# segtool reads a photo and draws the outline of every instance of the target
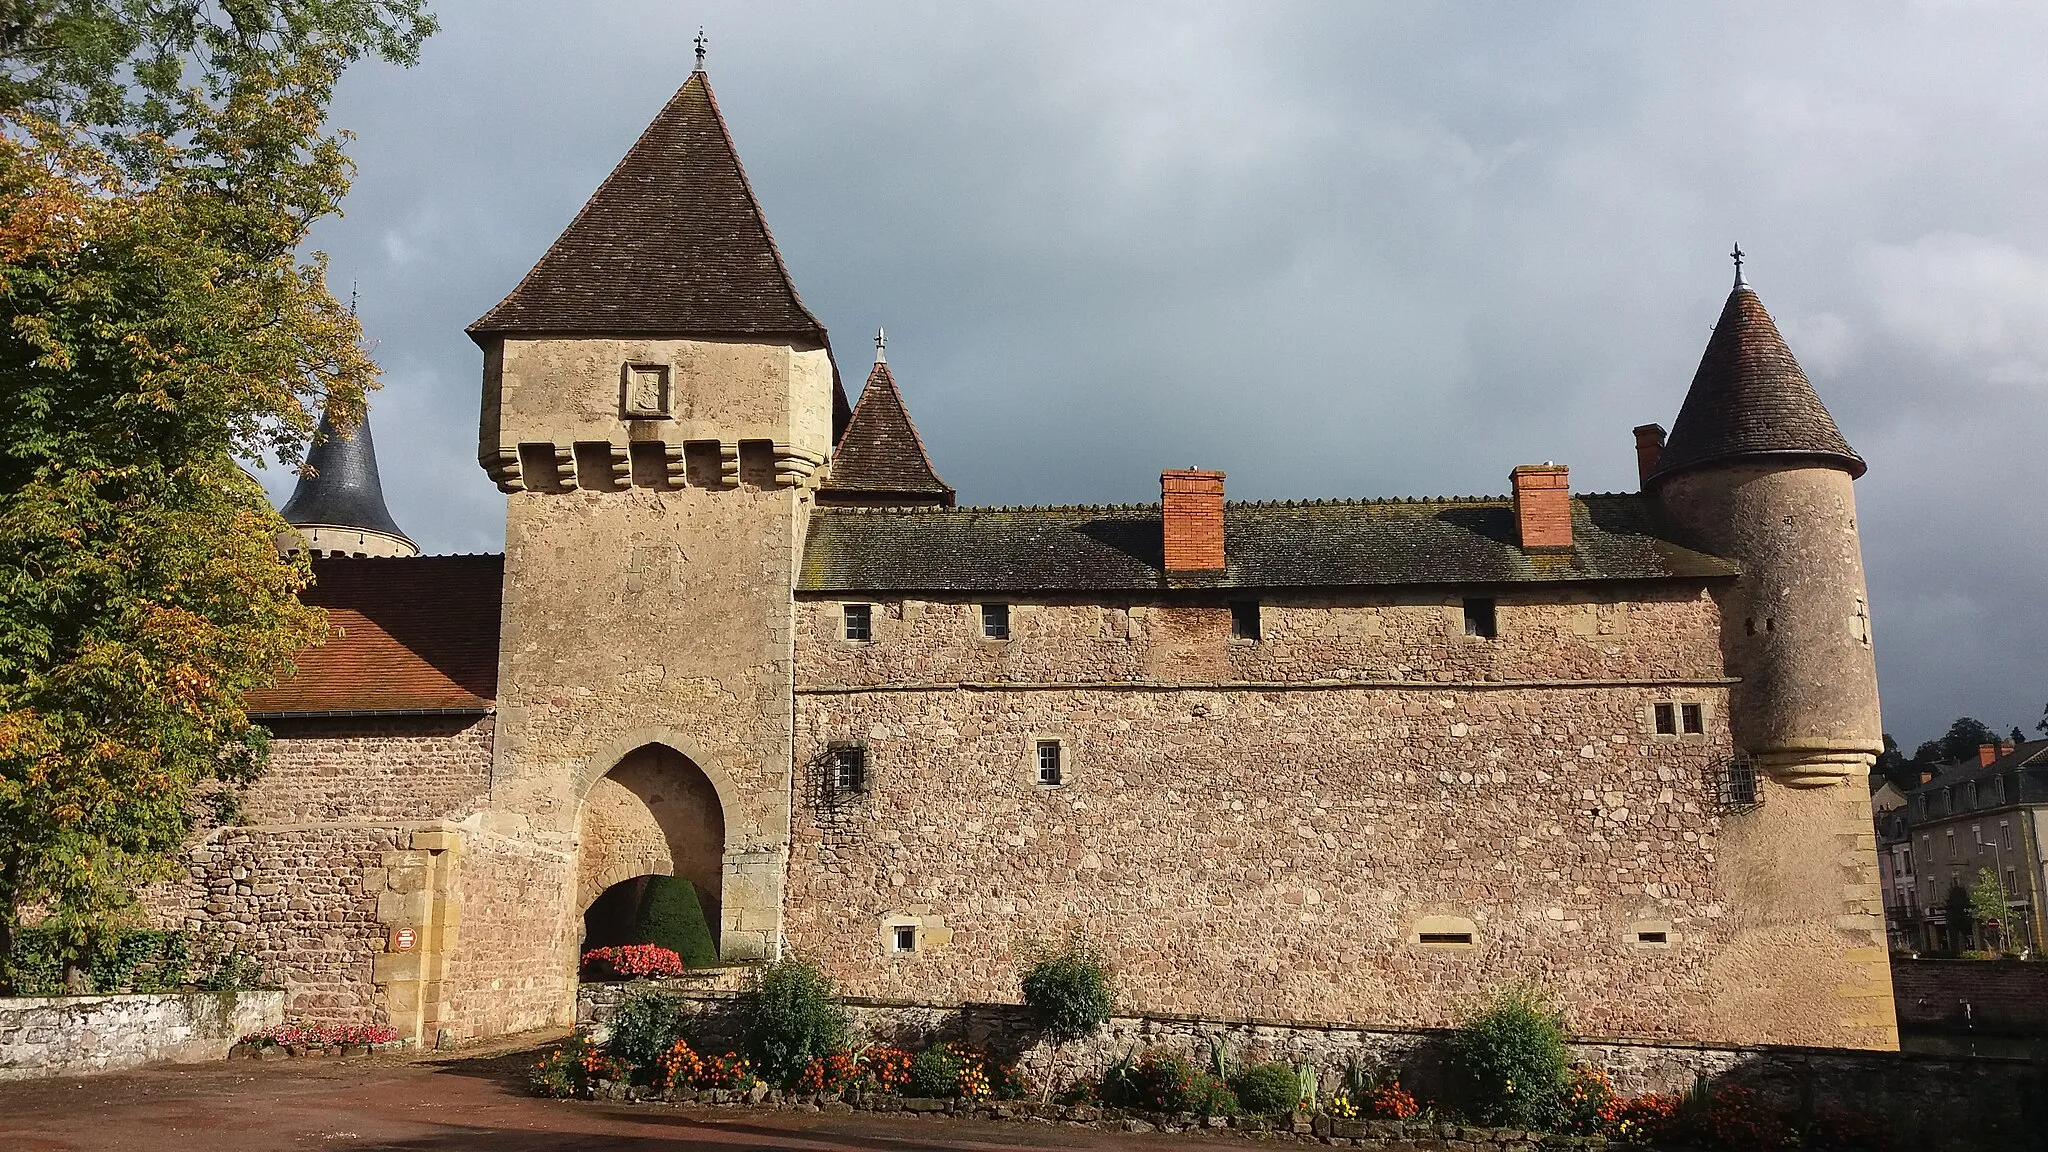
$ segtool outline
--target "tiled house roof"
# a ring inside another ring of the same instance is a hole
[[[1573,500],[1574,547],[1564,554],[1530,553],[1517,546],[1513,504],[1504,498],[1226,505],[1226,569],[1198,577],[1201,588],[1324,588],[1354,586],[1490,585],[1718,578],[1739,572],[1732,562],[1690,550],[1656,535],[1651,508],[1637,495],[1593,495]],[[1101,507],[918,509],[885,510],[819,508],[811,519],[798,591],[814,592],[1143,592],[1190,586],[1185,574],[1169,580],[1162,566],[1162,519],[1158,505]]]
[[[324,643],[299,653],[296,673],[275,686],[250,693],[246,708],[258,716],[357,713],[483,712],[495,699],[504,559],[496,555],[314,559],[315,584],[304,595],[305,602],[326,608],[332,633]]]
[[[473,337],[502,333],[643,333],[669,335],[802,335],[825,341],[825,330],[801,302],[745,175],[704,73],[696,72],[676,93],[545,255],[513,292],[469,329]]]
[[[1867,466],[1846,441],[1799,366],[1757,294],[1739,279],[1724,307],[1670,435],[1647,479],[1654,480],[1697,465],[1750,457],[1809,457],[1838,465],[1859,477]]]
[[[870,500],[952,505],[956,493],[937,476],[886,362],[877,360],[834,455],[829,477],[818,495],[821,504],[859,504]]]

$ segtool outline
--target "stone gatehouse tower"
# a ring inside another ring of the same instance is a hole
[[[1640,492],[1574,495],[1564,465],[1502,465],[1506,496],[1245,503],[1227,501],[1222,471],[1166,471],[1159,504],[1044,508],[961,506],[933,466],[879,348],[857,407],[846,403],[825,329],[799,300],[702,73],[692,75],[527,277],[469,331],[484,353],[479,458],[508,501],[503,557],[322,557],[311,594],[342,628],[250,706],[278,736],[243,825],[209,831],[165,913],[241,934],[288,980],[296,1013],[345,1019],[386,1016],[416,1035],[484,1036],[570,1019],[585,912],[616,886],[655,874],[691,880],[732,963],[803,951],[853,994],[940,1005],[1015,998],[1015,965],[1031,943],[1079,930],[1113,954],[1129,1009],[1232,1019],[1432,1027],[1484,989],[1531,977],[1560,990],[1581,1033],[1646,1040],[1896,1046],[1863,776],[1879,748],[1878,702],[1851,482],[1863,470],[1748,284],[1737,282],[1673,426],[1636,429]]]

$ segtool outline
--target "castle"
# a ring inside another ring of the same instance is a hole
[[[1864,779],[1882,739],[1852,482],[1863,470],[1740,272],[1672,429],[1636,428],[1639,493],[1573,495],[1564,465],[1513,467],[1507,497],[1231,503],[1219,472],[1165,471],[1158,505],[963,508],[933,469],[882,354],[850,407],[825,330],[797,296],[702,71],[691,76],[526,278],[468,331],[484,355],[479,460],[507,497],[503,556],[420,556],[384,509],[367,427],[322,442],[288,509],[337,632],[249,707],[276,735],[268,772],[244,799],[242,822],[206,831],[168,914],[241,937],[288,984],[292,1012],[312,1018],[387,1019],[411,1036],[469,1038],[570,1021],[585,912],[613,885],[657,873],[693,882],[732,963],[805,953],[851,994],[936,1004],[1015,999],[1018,958],[1031,942],[1085,932],[1115,960],[1126,1009],[1216,1018],[1439,1026],[1484,990],[1528,976],[1561,991],[1582,1034],[1629,1038],[1894,1048],[1897,1041]]]

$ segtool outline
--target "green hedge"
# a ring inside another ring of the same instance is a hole
[[[83,966],[87,994],[155,993],[175,990],[192,982],[193,955],[190,935],[182,931],[128,930],[109,937]],[[12,954],[8,959],[8,974],[11,993],[21,996],[57,996],[67,994],[59,936],[52,929],[28,928],[17,931]]]
[[[636,923],[633,943],[653,944],[676,952],[687,966],[697,968],[715,966],[719,960],[716,939],[709,926],[694,884],[687,879],[670,876],[650,876],[647,881]]]

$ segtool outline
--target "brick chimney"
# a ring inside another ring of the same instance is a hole
[[[1999,745],[1994,743],[1983,743],[1978,746],[1979,766],[1988,766],[1995,762],[2000,753]]]
[[[1161,475],[1163,518],[1164,566],[1168,572],[1220,570],[1225,567],[1224,536],[1224,472],[1189,469],[1164,471]]]
[[[1639,473],[1639,483],[1645,483],[1658,462],[1666,440],[1666,430],[1659,424],[1652,423],[1639,426],[1633,429]]]
[[[1548,464],[1518,466],[1510,473],[1519,545],[1527,550],[1561,550],[1573,547],[1573,537],[1568,472],[1567,466]]]

